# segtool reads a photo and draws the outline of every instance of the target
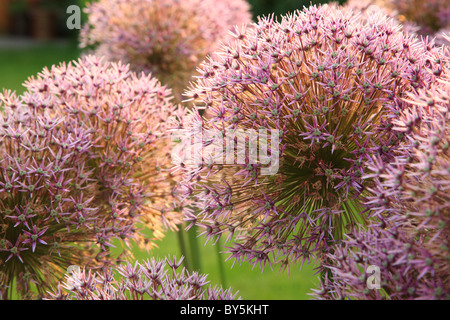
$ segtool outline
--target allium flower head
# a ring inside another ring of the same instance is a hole
[[[419,240],[399,225],[391,225],[387,228],[383,228],[378,225],[374,225],[366,231],[360,231],[352,234],[340,245],[336,247],[334,253],[328,255],[328,261],[333,263],[326,266],[330,274],[312,294],[318,299],[335,299],[390,300],[401,300],[418,299],[423,300],[450,299],[450,292],[448,272],[448,242],[444,244],[436,242],[433,249],[423,243],[424,236]],[[445,254],[439,254],[441,250]]]
[[[98,187],[90,193],[99,209],[108,216],[107,228],[97,230],[98,242],[105,246],[114,238],[128,240],[132,238],[141,246],[150,249],[154,244],[153,240],[161,238],[165,229],[174,227],[181,220],[178,205],[172,195],[177,180],[170,171],[171,162],[170,155],[172,142],[168,132],[173,116],[182,117],[184,109],[172,104],[170,90],[160,84],[158,80],[146,74],[137,75],[129,71],[129,67],[120,63],[110,62],[94,56],[86,56],[72,63],[55,66],[50,69],[45,69],[35,78],[31,78],[25,85],[28,90],[27,94],[51,104],[56,114],[73,119],[73,123],[90,132],[92,146],[87,151],[89,158],[85,165],[91,170]],[[144,227],[148,228],[153,235],[145,235],[139,231]],[[77,128],[67,124],[66,129],[69,132]]]
[[[152,74],[165,84],[169,85],[174,91],[175,97],[180,100],[182,91],[195,71],[196,67],[217,44],[221,40],[227,36],[227,32],[235,25],[252,22],[248,3],[244,0],[215,1],[211,0],[167,0],[163,1],[151,0],[101,0],[89,5],[86,10],[88,17],[88,22],[82,32],[81,37],[82,46],[95,45],[97,54],[104,56],[111,60],[120,60],[131,65],[134,71],[142,71]]]
[[[364,177],[374,181],[373,196],[368,197],[366,204],[372,209],[371,214],[378,220],[366,231],[360,231],[350,236],[328,259],[333,262],[329,267],[332,281],[322,283],[322,287],[314,294],[320,298],[397,299],[450,299],[449,239],[450,205],[450,197],[448,193],[450,177],[450,112],[450,73],[447,66],[441,78],[429,89],[422,89],[405,97],[408,106],[393,123],[394,128],[404,133],[407,138],[396,151],[394,160],[385,162],[375,156],[369,167],[369,173]],[[380,289],[368,289],[366,281],[370,275],[365,272],[368,266],[376,266],[379,270]],[[448,48],[444,58],[449,60]]]
[[[99,272],[93,272],[84,268],[76,269],[66,276],[66,281],[58,285],[56,292],[50,293],[47,299],[70,300],[141,300],[145,299],[160,300],[235,300],[238,292],[232,293],[231,288],[226,290],[216,286],[211,286],[207,280],[207,276],[196,272],[190,272],[184,268],[179,270],[183,259],[177,261],[175,257],[171,259],[169,257],[164,260],[152,258],[142,262],[129,263],[110,269],[104,269]]]
[[[18,97],[9,91],[5,91],[0,96],[0,106],[3,110],[0,115],[0,298],[11,298],[14,289],[20,298],[32,298],[31,288],[37,287],[36,293],[43,293],[70,264],[90,264],[102,252],[96,244],[95,227],[102,227],[108,216],[99,211],[92,199],[97,186],[91,175],[93,170],[85,166],[92,143],[89,131],[73,121],[53,116],[51,109],[51,101],[28,94]]]
[[[279,161],[277,173],[268,175],[261,172],[268,165],[264,158],[254,159],[248,154],[235,151],[234,155],[242,156],[242,163],[218,162],[205,157],[200,165],[186,161],[181,164],[188,172],[187,193],[194,198],[202,212],[190,220],[204,227],[204,233],[209,239],[226,234],[235,241],[228,250],[236,260],[247,259],[253,263],[281,262],[283,267],[294,261],[306,261],[326,250],[352,226],[363,222],[364,216],[361,200],[366,196],[367,181],[363,181],[366,160],[376,153],[384,159],[389,159],[403,137],[402,133],[394,130],[392,122],[404,107],[406,94],[431,83],[442,72],[441,59],[428,59],[429,55],[439,55],[438,50],[402,33],[400,27],[386,18],[366,24],[355,18],[350,12],[327,6],[312,7],[289,14],[276,21],[271,16],[260,18],[258,23],[235,34],[235,39],[216,52],[213,58],[201,65],[197,82],[193,83],[189,95],[198,107],[206,107],[209,119],[192,116],[193,128],[200,128],[204,132],[217,131],[216,139],[244,130],[255,135],[247,141],[247,146],[256,141],[266,140],[265,151]],[[202,139],[201,146],[204,150],[213,143],[215,138],[208,137]],[[263,138],[261,128],[269,132]]]

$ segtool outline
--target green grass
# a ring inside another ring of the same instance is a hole
[[[46,66],[50,66],[54,64],[58,64],[63,61],[70,61],[78,58],[80,53],[76,43],[56,43],[34,44],[27,48],[0,48],[0,88],[10,89],[15,90],[19,94],[24,91],[22,84],[29,77],[38,73]]]
[[[275,266],[273,270],[267,265],[263,272],[257,265],[254,269],[246,261],[241,264],[237,263],[233,266],[233,260],[225,261],[228,256],[226,253],[221,253],[221,260],[224,265],[225,272],[226,288],[230,287],[235,291],[239,291],[239,295],[242,299],[267,300],[305,300],[310,298],[311,289],[317,287],[318,280],[317,276],[313,275],[313,266],[304,265],[300,272],[300,264],[296,264],[291,266],[289,274],[286,272],[279,272]],[[212,285],[221,283],[216,247],[209,243],[205,245],[205,238],[198,238],[200,248],[201,262],[201,272],[207,274]],[[180,258],[181,254],[178,244],[177,235],[173,232],[168,232],[163,240],[158,243],[158,247],[149,253],[142,251],[134,246],[133,251],[136,259],[140,261],[144,260],[152,256],[162,258],[175,255]]]
[[[224,262],[226,286],[232,287],[234,291],[239,291],[239,295],[244,299],[265,300],[302,300],[311,298],[306,294],[311,293],[311,288],[316,288],[318,277],[313,275],[313,266],[305,266],[299,272],[299,265],[292,266],[289,275],[285,272],[278,273],[277,269],[272,270],[267,266],[263,273],[258,266],[252,269],[246,261],[242,265],[236,264],[232,267],[232,260]],[[16,90],[19,95],[24,89],[21,84],[30,76],[35,75],[45,67],[65,61],[69,61],[78,58],[80,53],[75,43],[59,44],[48,43],[23,49],[0,49],[0,88]],[[216,249],[210,244],[204,245],[204,239],[200,237],[199,242],[201,258],[202,273],[207,273],[212,285],[221,283],[220,275]],[[168,255],[181,255],[175,232],[169,232],[159,244],[159,248],[149,253],[133,248],[137,260],[143,260],[153,256],[164,257]],[[227,254],[221,254],[222,261],[226,260]]]

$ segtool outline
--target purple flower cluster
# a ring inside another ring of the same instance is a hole
[[[181,220],[181,210],[173,195],[177,177],[170,170],[172,141],[168,131],[173,117],[183,117],[184,109],[170,103],[170,91],[149,75],[138,76],[130,72],[128,66],[107,62],[100,58],[87,56],[80,60],[43,70],[37,77],[30,78],[25,84],[27,90],[20,98],[7,91],[1,98],[6,114],[0,116],[0,272],[6,274],[8,286],[16,279],[19,292],[25,294],[33,281],[40,292],[53,283],[68,265],[104,265],[123,258],[111,256],[110,248],[116,239],[127,244],[134,242],[147,249],[154,247],[154,241],[162,237],[165,229],[174,228]]]
[[[92,170],[85,165],[92,142],[88,131],[74,122],[53,116],[50,101],[39,99],[28,94],[19,97],[6,90],[0,97],[4,112],[0,114],[0,274],[2,281],[0,296],[7,298],[11,293],[11,287],[15,279],[18,295],[30,299],[28,294],[33,284],[42,284],[44,290],[47,283],[55,282],[52,278],[62,273],[59,266],[68,263],[87,263],[95,258],[98,253],[91,245],[95,236],[94,227],[102,224],[102,215],[92,202],[92,194],[97,186],[91,176]],[[66,128],[69,123],[72,127],[70,133]]]
[[[47,68],[24,84],[26,92],[19,96],[4,89],[0,99],[0,297],[94,300],[236,299],[237,293],[208,285],[207,276],[180,268],[183,259],[169,258],[119,264],[131,256],[125,248],[134,243],[149,251],[168,229],[177,230],[180,223],[198,226],[206,240],[215,242],[225,236],[229,260],[286,269],[295,263],[319,262],[320,284],[313,294],[318,299],[450,299],[449,235],[450,201],[450,50],[430,39],[419,39],[409,27],[403,27],[399,22],[418,23],[420,33],[448,28],[449,5],[438,0],[429,2],[377,0],[350,3],[344,7],[335,4],[310,7],[281,16],[278,21],[272,14],[250,24],[249,6],[244,0],[212,1],[101,0],[87,7],[89,20],[82,34],[82,46],[96,46],[97,56],[87,55],[76,61]],[[184,88],[192,110],[176,105]],[[114,254],[112,248],[117,241],[124,248]],[[195,81],[185,88],[195,71]],[[66,282],[59,282],[67,269]]]
[[[239,25],[251,22],[250,8],[246,0],[228,0],[224,1],[204,0],[167,0],[163,1],[151,0],[102,0],[89,5],[86,10],[88,21],[81,34],[81,47],[94,46],[96,54],[114,61],[120,60],[125,63],[129,63],[134,71],[151,73],[163,83],[169,85],[174,91],[175,99],[182,100],[181,93],[194,73],[196,67],[227,35],[234,25]]]
[[[173,227],[181,221],[178,205],[172,195],[177,183],[176,177],[170,170],[172,165],[170,155],[173,144],[169,131],[174,124],[171,120],[183,117],[185,110],[171,102],[171,91],[150,75],[142,74],[138,76],[129,70],[129,66],[120,63],[108,62],[103,58],[87,56],[68,66],[64,64],[44,71],[35,79],[30,79],[25,85],[31,94],[40,99],[53,101],[55,111],[61,116],[67,116],[83,124],[92,134],[92,146],[89,150],[89,164],[99,187],[95,195],[95,203],[114,218],[114,222],[109,226],[119,238],[126,239],[132,234],[135,241],[141,246],[149,249],[154,245],[150,235],[136,233],[135,220],[152,230],[155,240],[163,237],[162,230]],[[102,235],[105,242],[110,239],[107,235]]]
[[[377,219],[368,229],[353,233],[332,253],[328,256],[333,263],[327,266],[330,275],[315,292],[316,297],[324,299],[350,298],[356,299],[450,299],[449,239],[450,199],[448,192],[450,180],[450,125],[450,73],[447,64],[442,77],[431,88],[420,90],[404,98],[408,105],[393,123],[396,130],[404,133],[407,138],[397,151],[395,159],[389,162],[382,161],[379,157],[374,157],[369,167],[370,172],[364,178],[373,180],[372,196],[368,197],[366,204],[371,210],[371,214]],[[380,287],[376,289],[369,289],[366,282],[370,276],[367,272],[368,266],[376,266],[379,270]],[[445,57],[448,64],[449,52],[447,47]]]
[[[143,262],[127,263],[112,269],[104,269],[99,272],[92,272],[83,268],[79,270],[75,268],[72,273],[66,276],[66,281],[58,285],[57,291],[49,294],[46,299],[69,300],[142,300],[146,299],[157,300],[235,300],[238,292],[233,293],[230,289],[224,289],[220,287],[210,285],[206,275],[188,271],[184,268],[180,270],[183,258],[177,261],[175,257],[171,259],[169,257],[164,260],[152,258]]]
[[[190,127],[224,133],[242,130],[277,130],[278,135],[268,139],[267,145],[279,145],[279,150],[267,148],[271,154],[279,153],[279,170],[273,175],[261,175],[262,161],[252,162],[250,156],[246,156],[243,164],[217,163],[204,159],[200,165],[186,161],[180,165],[186,172],[186,196],[192,198],[200,212],[187,218],[193,224],[198,224],[207,238],[216,239],[225,234],[230,242],[229,252],[236,261],[248,260],[252,264],[280,263],[282,269],[297,261],[309,262],[313,257],[320,257],[357,225],[364,225],[366,218],[363,199],[370,194],[367,189],[371,182],[362,178],[366,172],[366,163],[375,154],[385,161],[392,158],[404,137],[403,132],[395,128],[393,123],[406,104],[403,98],[420,88],[429,86],[442,72],[441,50],[403,33],[398,25],[386,18],[366,23],[352,15],[351,11],[323,5],[319,7],[314,6],[284,16],[277,22],[272,16],[260,18],[258,23],[235,33],[235,38],[201,65],[198,78],[188,92],[197,107],[206,107],[207,118],[192,115]],[[201,148],[205,149],[213,142],[209,139],[203,139]]]

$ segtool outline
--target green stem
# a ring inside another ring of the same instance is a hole
[[[183,262],[186,269],[190,271],[192,270],[190,263],[190,259],[189,254],[187,250],[186,244],[184,238],[184,224],[182,224],[179,226],[179,230],[176,232],[181,253],[184,258]]]
[[[219,272],[221,280],[222,287],[225,289],[227,288],[226,274],[225,273],[224,262],[221,255],[221,247],[220,238],[215,245],[217,256],[217,260],[219,268]]]
[[[190,256],[192,263],[192,267],[193,271],[197,271],[197,272],[201,273],[201,253],[199,249],[198,243],[197,232],[197,226],[193,225],[187,232],[188,239],[189,243],[191,256]]]

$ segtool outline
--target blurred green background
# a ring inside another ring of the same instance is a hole
[[[35,75],[45,67],[65,61],[70,61],[78,58],[81,52],[77,44],[78,30],[68,30],[65,24],[67,17],[66,8],[73,3],[83,6],[86,0],[52,0],[0,0],[0,88],[12,89],[20,93],[24,91],[22,84],[29,76]],[[297,300],[309,299],[308,293],[317,286],[318,280],[314,273],[312,265],[304,266],[300,272],[300,265],[292,265],[290,273],[271,270],[268,266],[262,273],[258,266],[253,269],[246,261],[241,265],[237,264],[232,267],[232,261],[225,261],[227,254],[219,254],[225,277],[225,285],[239,291],[239,295],[244,299],[269,300]],[[313,4],[323,3],[329,1],[275,0],[249,0],[255,20],[258,15],[264,15],[274,13],[278,15]],[[201,258],[201,272],[209,274],[208,278],[212,284],[220,284],[222,280],[220,273],[220,266],[216,248],[209,244],[204,245],[204,238],[199,238],[199,250]],[[176,233],[168,232],[164,240],[160,242],[158,248],[149,253],[133,248],[135,256],[139,260],[154,256],[181,255]]]

